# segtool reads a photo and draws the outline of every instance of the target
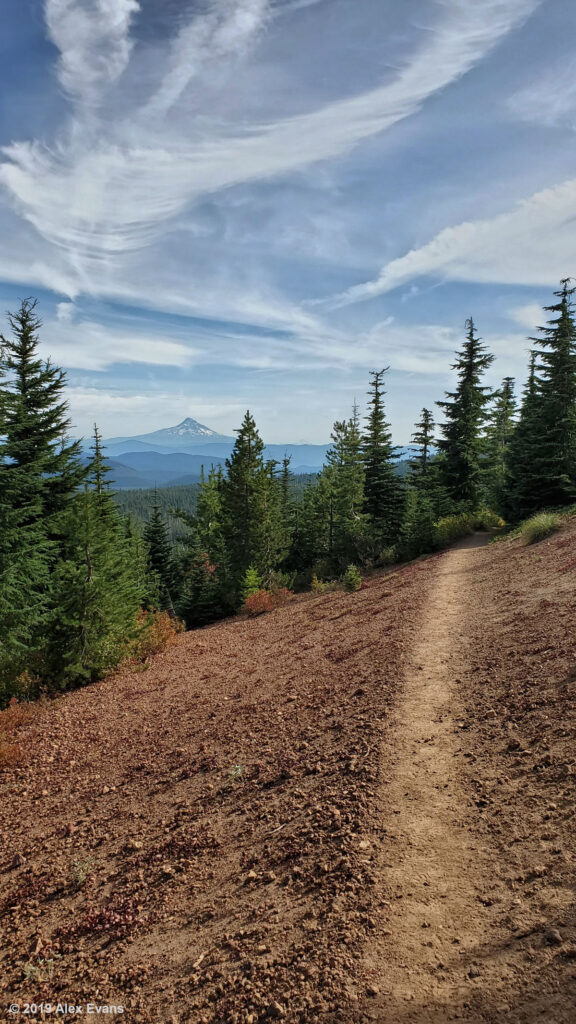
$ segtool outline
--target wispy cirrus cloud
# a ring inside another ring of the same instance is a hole
[[[159,87],[145,107],[145,113],[156,116],[166,114],[180,99],[192,81],[206,68],[219,62],[244,55],[264,28],[270,11],[270,0],[221,0],[202,17],[194,19],[179,31],[171,46],[165,74]]]
[[[576,128],[576,59],[570,55],[554,62],[552,67],[532,77],[530,84],[514,92],[506,103],[507,110],[515,117],[526,122],[537,123],[552,127]]]
[[[529,285],[554,284],[567,275],[574,266],[576,255],[574,244],[574,220],[576,216],[576,178],[552,188],[543,190],[520,203],[511,211],[492,218],[466,222],[443,230],[428,243],[387,264],[377,278],[349,289],[343,293],[317,304],[333,310],[371,299],[391,291],[419,277],[430,276],[440,280]]]
[[[274,11],[262,0],[220,0],[203,14],[195,16],[178,32],[163,69],[159,88],[143,104],[136,88],[129,109],[116,116],[112,109],[99,119],[93,109],[108,87],[127,69],[133,44],[128,30],[139,5],[133,0],[46,0],[46,13],[51,34],[61,51],[60,76],[70,94],[93,103],[88,115],[76,106],[69,121],[50,146],[37,142],[21,142],[5,147],[0,172],[0,187],[17,212],[51,248],[59,280],[73,279],[76,289],[105,293],[106,269],[121,275],[131,253],[154,245],[199,198],[239,184],[264,180],[340,155],[363,140],[384,131],[418,111],[426,100],[463,76],[537,8],[541,0],[447,0],[437,6],[437,19],[423,35],[423,40],[391,80],[359,95],[335,100],[308,113],[262,123],[224,122],[201,110],[191,119],[186,104],[189,83],[213,60],[251,44]]]
[[[160,331],[130,330],[107,325],[84,318],[75,319],[73,310],[67,303],[57,306],[57,323],[46,321],[42,335],[42,350],[58,364],[73,369],[93,371],[103,371],[118,364],[142,364],[150,366],[168,366],[186,368],[197,362],[200,354],[199,350],[181,340],[164,336]]]

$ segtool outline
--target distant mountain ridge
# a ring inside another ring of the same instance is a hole
[[[111,469],[111,485],[117,489],[143,489],[199,483],[203,471],[207,475],[212,467],[223,466],[233,449],[236,437],[221,434],[190,416],[181,422],[174,426],[140,435],[114,437],[103,441],[103,448]],[[311,445],[278,444],[265,446],[264,458],[280,462],[285,457],[291,458],[291,469],[297,475],[321,472],[329,445]],[[82,444],[87,458],[91,442],[86,441]]]
[[[195,446],[208,443],[225,443],[234,444],[235,438],[231,436],[221,434],[215,431],[191,417],[186,417],[183,421],[175,426],[162,429],[146,434],[129,437],[118,437],[109,439],[106,443],[108,447],[124,444],[128,441],[171,449]]]
[[[140,435],[104,439],[103,448],[111,469],[110,482],[115,489],[145,489],[194,484],[199,482],[203,471],[207,475],[212,467],[224,466],[234,447],[235,437],[221,434],[191,417],[187,417],[175,426]],[[286,443],[265,445],[264,458],[280,463],[285,457],[291,458],[291,471],[296,475],[319,473],[324,465],[330,444],[319,445]],[[83,447],[88,459],[91,442],[85,440]],[[400,449],[400,458],[404,457],[408,449]]]

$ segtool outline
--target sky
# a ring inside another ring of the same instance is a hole
[[[571,0],[215,0],[3,0],[2,91],[0,98],[0,300],[7,311],[28,295],[39,298],[42,352],[66,370],[74,433],[89,434],[95,420],[105,436],[145,433],[192,417],[230,435],[250,408],[266,442],[326,442],[334,420],[348,417],[355,399],[362,407],[370,371],[387,366],[387,409],[396,443],[407,443],[422,406],[431,407],[453,383],[450,366],[470,315],[496,359],[488,379],[493,386],[506,374],[524,382],[529,340],[560,279],[576,273],[576,6]]]

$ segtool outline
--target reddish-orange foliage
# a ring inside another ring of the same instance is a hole
[[[17,735],[21,728],[27,724],[43,710],[42,706],[39,702],[30,703],[24,702],[20,703],[14,696],[6,709],[0,712],[0,768],[11,766],[19,762],[22,757],[22,750],[16,739]]]
[[[248,596],[244,603],[243,610],[251,617],[257,616],[273,610],[285,604],[293,597],[293,593],[286,588],[280,588],[273,592],[265,590],[260,590]]]
[[[131,657],[135,660],[145,660],[149,657],[165,650],[185,628],[181,621],[172,617],[165,611],[157,611],[151,614],[141,610],[139,617],[139,624],[142,628],[142,631],[134,643]]]

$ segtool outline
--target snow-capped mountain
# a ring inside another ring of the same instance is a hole
[[[116,437],[106,441],[106,447],[122,445],[128,441],[148,445],[154,448],[168,448],[172,450],[180,448],[217,443],[234,444],[235,438],[230,436],[220,434],[191,417],[187,417],[177,425],[146,434],[129,437]]]

